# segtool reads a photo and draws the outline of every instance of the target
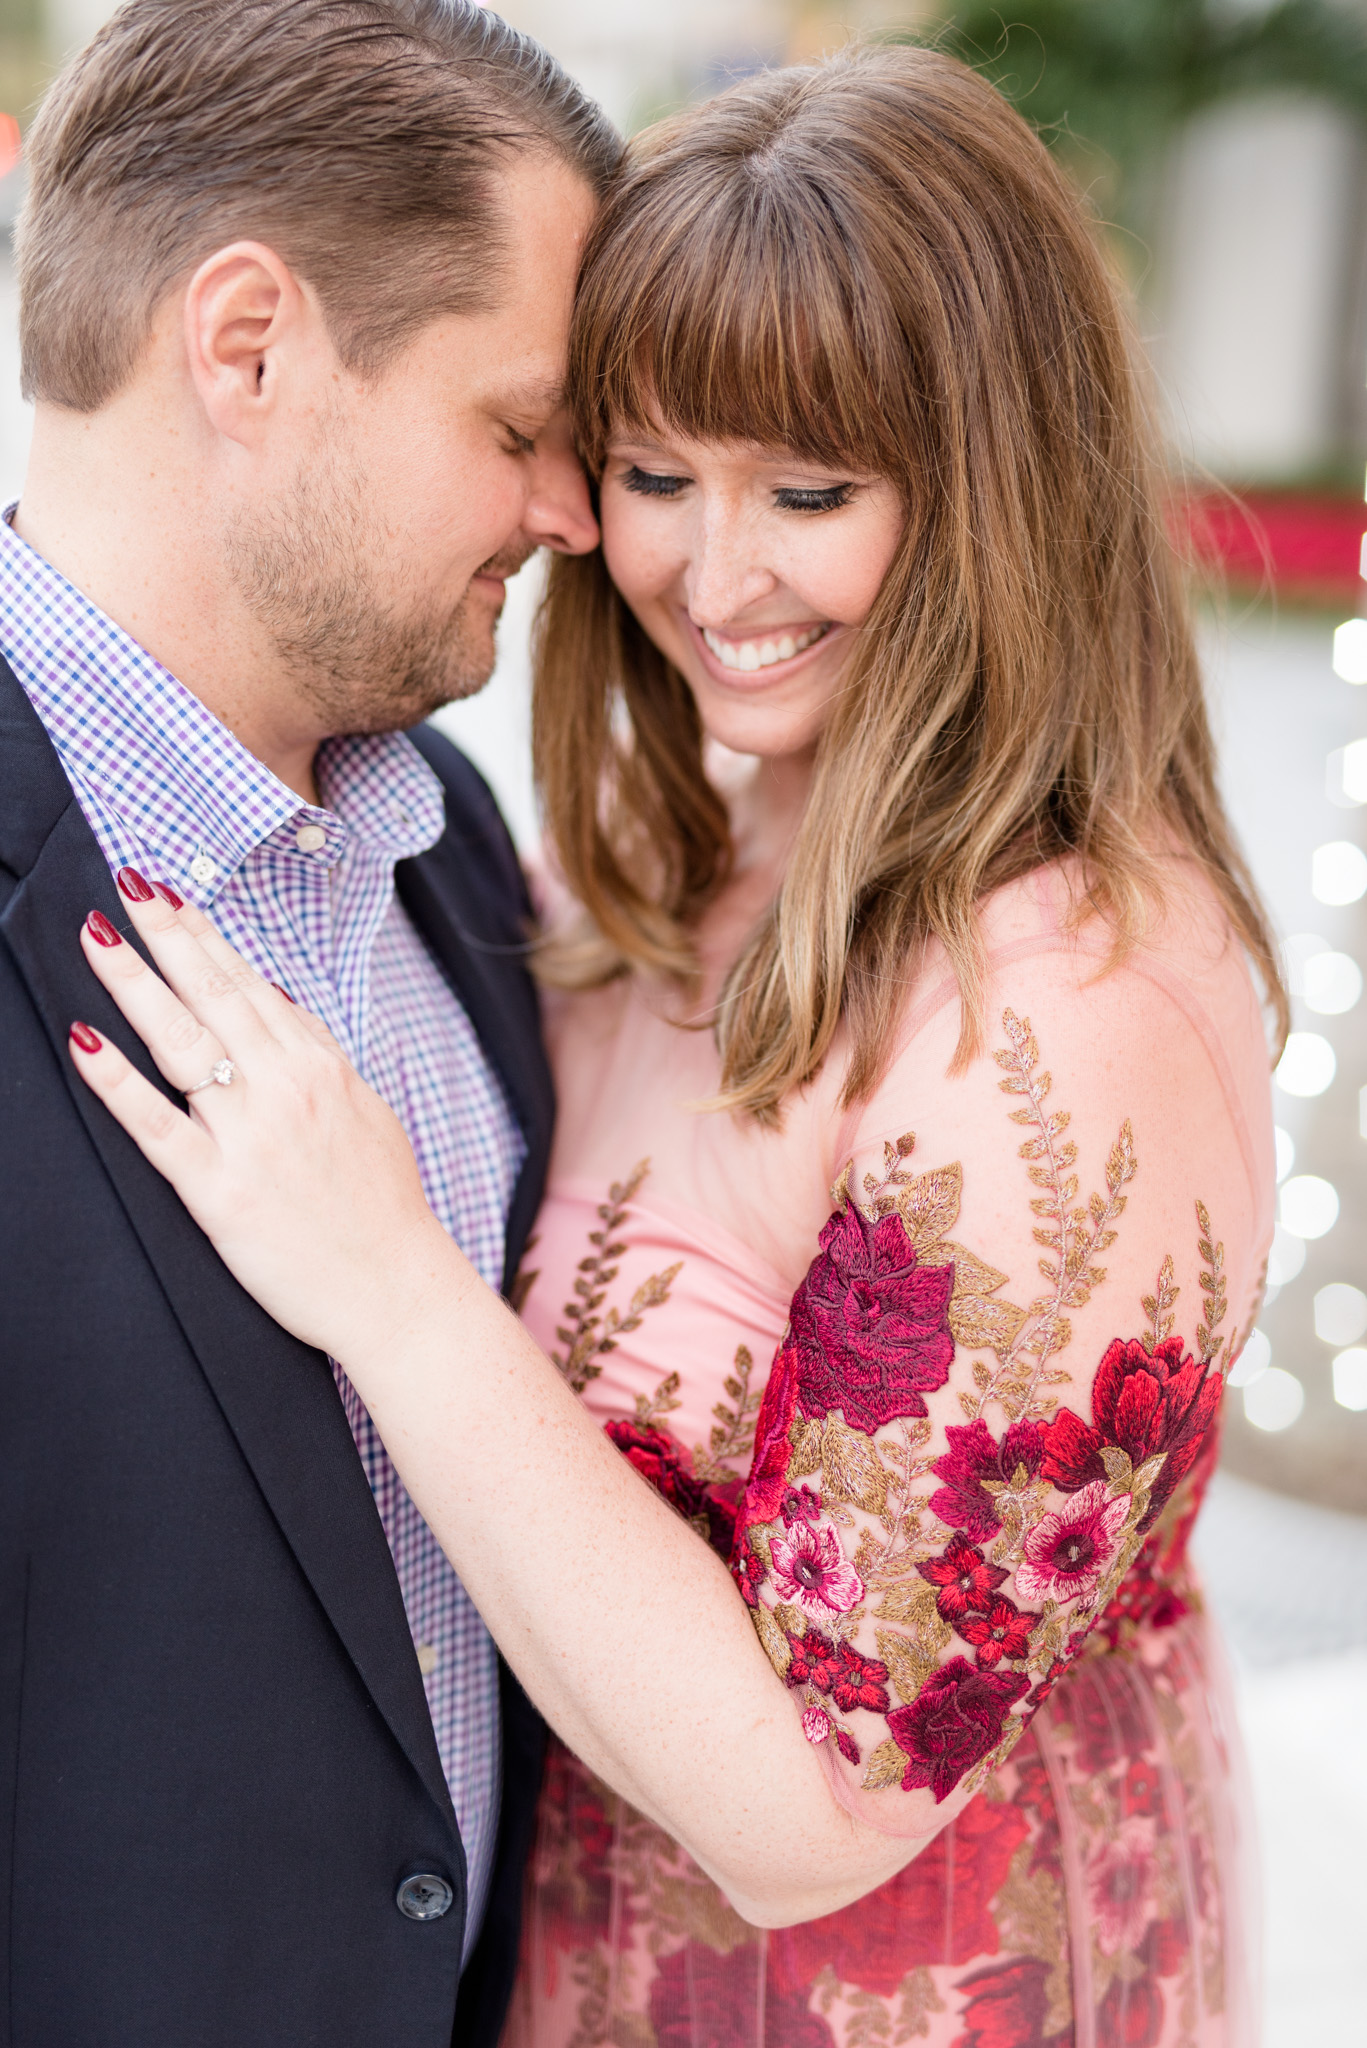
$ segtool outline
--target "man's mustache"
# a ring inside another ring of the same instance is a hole
[[[476,572],[477,575],[486,575],[507,579],[516,574],[537,551],[535,545],[525,544],[506,548],[484,562]]]

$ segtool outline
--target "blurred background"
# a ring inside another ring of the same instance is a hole
[[[1367,511],[1367,0],[1019,0],[1015,6],[871,0],[507,0],[507,17],[545,42],[627,131],[763,65],[810,60],[858,33],[938,38],[995,79],[1042,132],[1086,192],[1137,306],[1168,413],[1175,527],[1222,576],[1225,596],[1203,612],[1207,672],[1228,800],[1285,945],[1296,1029],[1277,1073],[1279,1216],[1264,1313],[1234,1376],[1222,1468],[1197,1534],[1201,1562],[1235,1662],[1261,1826],[1267,1902],[1266,1953],[1268,2048],[1367,2041],[1367,1953],[1361,1844],[1367,1841],[1367,934]],[[103,0],[0,0],[0,492],[14,497],[22,485],[29,421],[20,397],[8,229],[22,193],[21,132],[52,69],[113,11]],[[445,721],[491,779],[524,846],[537,836],[528,762],[527,633],[538,590],[534,564],[512,586],[495,683]]]

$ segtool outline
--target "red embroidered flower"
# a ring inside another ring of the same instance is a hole
[[[686,1519],[705,1523],[708,1542],[724,1558],[730,1558],[734,1545],[735,1511],[694,1477],[685,1454],[670,1435],[657,1427],[623,1419],[605,1422],[605,1433],[636,1470]]]
[[[1060,1604],[1093,1591],[1117,1551],[1130,1506],[1130,1495],[1109,1499],[1105,1480],[1093,1482],[1067,1500],[1062,1508],[1043,1517],[1025,1536],[1023,1562],[1016,1567],[1015,1582],[1019,1594],[1028,1601],[1051,1599]]]
[[[788,1636],[792,1656],[785,1682],[791,1687],[810,1685],[820,1692],[829,1693],[840,1671],[840,1654],[830,1638],[818,1630],[812,1629],[804,1636]]]
[[[789,1433],[795,1411],[797,1394],[797,1362],[791,1346],[778,1351],[766,1385],[757,1419],[752,1462],[736,1524],[736,1541],[739,1545],[750,1525],[770,1523],[777,1517],[787,1489],[786,1475],[792,1452]]]
[[[849,1426],[871,1436],[881,1425],[900,1417],[926,1415],[925,1392],[945,1385],[955,1349],[946,1315],[953,1286],[953,1266],[927,1267],[920,1265],[900,1216],[894,1213],[873,1224],[851,1203],[842,1214],[832,1215],[820,1234],[821,1251],[793,1298],[790,1311],[792,1335],[800,1350],[798,1403],[807,1417],[821,1417],[838,1408]]]
[[[815,1524],[822,1516],[822,1503],[820,1497],[811,1487],[804,1484],[796,1488],[790,1488],[785,1495],[781,1504],[781,1518],[785,1525],[800,1520]]]
[[[658,1959],[650,1993],[649,2023],[655,2048],[701,2048],[701,2044],[718,2044],[735,2039],[737,2015],[764,2011],[766,2038],[789,2048],[834,2048],[834,2038],[825,2020],[808,2010],[806,1997],[796,1993],[763,1995],[764,1948],[753,1940],[723,1952],[695,1939],[684,1947]]]
[[[941,1802],[969,1769],[997,1746],[1009,1707],[1028,1690],[1029,1680],[1021,1673],[988,1673],[976,1670],[958,1655],[939,1668],[924,1685],[916,1701],[893,1711],[887,1718],[888,1731],[909,1759],[901,1781],[903,1789],[930,1787]]]
[[[606,1434],[631,1465],[674,1507],[688,1519],[705,1510],[706,1491],[688,1468],[681,1450],[666,1432],[653,1425],[642,1425],[630,1420],[609,1420],[604,1426]]]
[[[966,1425],[948,1425],[945,1432],[949,1447],[931,1469],[946,1483],[930,1498],[930,1510],[949,1526],[962,1528],[978,1542],[990,1541],[998,1532],[999,1516],[995,1498],[985,1489],[984,1480],[1009,1487],[1018,1469],[1023,1467],[1028,1480],[1037,1477],[1045,1455],[1038,1425],[1027,1421],[1011,1425],[999,1443],[993,1438],[986,1422],[979,1418]]]
[[[1004,1964],[991,1964],[968,1975],[954,1989],[970,1993],[962,2014],[966,2030],[957,2037],[952,2048],[1044,2048],[1045,2038],[1043,2030],[1048,2014],[1047,1978],[1050,1966],[1035,1958],[1020,1958]],[[1112,2037],[1104,2036],[1107,2048],[1112,2048]]]
[[[1017,1800],[999,1801],[976,1799],[902,1871],[854,1905],[820,1919],[768,1934],[773,1979],[781,1988],[805,1991],[828,1966],[840,1983],[883,1997],[894,1997],[908,1971],[924,1966],[959,1965],[999,1951],[1001,1939],[991,1905],[1010,1875],[1012,1859],[1031,1827]]]
[[[972,1544],[962,1532],[956,1531],[940,1557],[917,1564],[917,1571],[926,1581],[939,1588],[937,1606],[943,1618],[956,1626],[962,1616],[971,1611],[985,1612],[997,1590],[1008,1578],[1007,1570],[987,1563],[981,1550]]]
[[[1003,1596],[996,1596],[984,1612],[969,1611],[954,1624],[958,1634],[977,1649],[976,1662],[981,1669],[995,1666],[1002,1658],[1019,1659],[1027,1655],[1034,1618],[1023,1613]]]
[[[1127,1816],[1155,1817],[1161,1810],[1161,1778],[1156,1764],[1147,1758],[1142,1757],[1131,1763],[1120,1789],[1120,1802],[1122,1813]]]
[[[879,1713],[885,1713],[889,1705],[887,1686],[888,1671],[883,1662],[863,1656],[851,1643],[843,1642],[839,1645],[839,1668],[830,1688],[835,1705],[844,1713],[860,1708]]]
[[[1114,1838],[1102,1841],[1087,1863],[1086,1880],[1091,1919],[1100,1953],[1112,1957],[1136,1949],[1147,1923],[1153,1918],[1158,1867],[1153,1847],[1151,1829],[1142,1818],[1125,1820]]]
[[[1223,1387],[1221,1374],[1182,1354],[1182,1341],[1174,1337],[1159,1342],[1151,1355],[1138,1340],[1114,1340],[1098,1366],[1092,1392],[1092,1426],[1065,1408],[1042,1427],[1045,1443],[1045,1475],[1064,1492],[1075,1492],[1106,1475],[1100,1453],[1102,1446],[1116,1446],[1127,1452],[1135,1468],[1157,1453],[1165,1454],[1140,1528],[1147,1529],[1198,1456],[1218,1410]]]
[[[766,1576],[765,1568],[760,1558],[748,1549],[738,1557],[733,1555],[732,1572],[746,1605],[753,1609],[759,1606],[758,1588]]]
[[[864,1584],[842,1552],[837,1531],[829,1523],[815,1526],[799,1521],[782,1536],[771,1537],[772,1581],[781,1600],[795,1602],[817,1619],[852,1610],[864,1595]]]

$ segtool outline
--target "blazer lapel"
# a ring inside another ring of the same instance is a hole
[[[136,1235],[276,1520],[380,1711],[450,1826],[456,1826],[392,1559],[327,1360],[287,1335],[237,1284],[173,1193],[75,1073],[66,1046],[70,1021],[82,1017],[119,1045],[142,1072],[170,1094],[142,1046],[84,963],[77,936],[88,910],[98,907],[131,938],[112,879],[43,727],[7,666],[0,660],[0,860],[15,879],[0,912],[0,928],[52,1043],[60,1072]]]
[[[508,1214],[504,1292],[509,1292],[543,1193],[554,1122],[553,1085],[542,1038],[539,1005],[527,965],[527,936],[532,910],[503,824],[481,784],[489,820],[473,820],[460,816],[460,794],[443,773],[447,797],[447,831],[428,853],[400,864],[396,875],[400,898],[453,984],[488,1060],[503,1085],[528,1149]],[[410,736],[440,774],[450,745],[438,736],[435,750],[423,729]]]

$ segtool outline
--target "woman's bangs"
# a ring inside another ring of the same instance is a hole
[[[890,453],[869,430],[881,420],[867,361],[861,359],[852,330],[847,280],[833,275],[819,248],[803,247],[802,223],[767,220],[748,209],[740,222],[701,213],[651,251],[639,221],[629,244],[600,246],[585,291],[575,390],[591,400],[580,426],[592,466],[600,471],[608,437],[618,431],[671,434],[692,441],[749,444],[795,452],[821,467],[884,474]]]

